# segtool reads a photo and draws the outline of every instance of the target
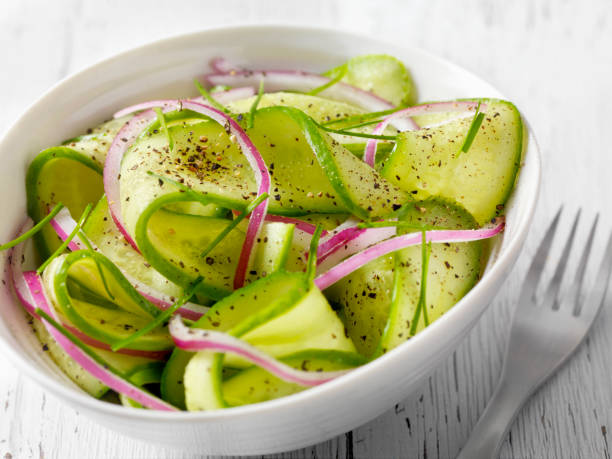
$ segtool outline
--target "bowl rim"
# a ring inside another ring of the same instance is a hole
[[[342,390],[365,372],[377,371],[382,367],[390,365],[411,347],[426,341],[433,331],[460,314],[467,314],[471,299],[484,290],[486,284],[505,274],[514,262],[514,256],[521,248],[534,215],[541,183],[541,156],[535,138],[525,115],[521,112],[524,123],[528,126],[528,140],[535,148],[529,150],[529,162],[535,173],[533,198],[526,205],[526,210],[517,225],[513,237],[498,255],[495,261],[474,287],[447,313],[408,342],[334,380],[295,394],[259,403],[211,411],[163,411],[136,409],[110,403],[92,397],[75,387],[69,387],[39,369],[35,363],[21,356],[4,338],[0,336],[0,347],[11,362],[21,371],[45,389],[91,411],[98,411],[111,416],[117,415],[134,420],[186,422],[201,421],[217,421],[233,418],[249,417],[292,404],[298,405],[319,394]],[[183,40],[220,32],[259,32],[273,29],[277,32],[292,33],[299,32],[332,34],[361,40],[365,38],[382,46],[394,46],[406,49],[427,59],[465,73],[489,85],[499,93],[499,91],[477,75],[451,61],[415,46],[398,45],[387,40],[367,34],[321,26],[289,25],[271,22],[262,24],[221,25],[187,33],[174,34],[133,47],[99,60],[68,75],[53,85],[27,107],[0,136],[0,148],[16,127],[40,104],[53,93],[88,73],[147,49],[169,44],[174,41]],[[474,323],[484,311],[483,307],[471,322]]]

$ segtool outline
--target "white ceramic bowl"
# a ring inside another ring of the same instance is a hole
[[[143,440],[202,453],[223,454],[262,454],[294,449],[325,440],[355,427],[379,415],[419,386],[422,380],[453,351],[492,300],[516,259],[526,237],[537,199],[540,176],[539,154],[533,136],[529,134],[527,151],[518,184],[507,210],[507,225],[504,235],[497,241],[493,257],[482,280],[449,312],[413,339],[373,362],[329,383],[292,396],[260,404],[213,412],[173,413],[128,409],[91,398],[75,387],[41,353],[29,330],[20,307],[6,288],[1,291],[0,342],[4,352],[19,369],[66,403],[112,429]],[[39,150],[74,136],[110,117],[115,110],[137,101],[192,95],[192,78],[206,72],[209,58],[223,55],[236,63],[255,68],[293,68],[322,71],[358,54],[380,52],[395,55],[408,65],[416,81],[421,101],[476,96],[502,97],[498,91],[474,75],[448,62],[416,49],[400,47],[374,39],[337,31],[279,26],[221,28],[162,40],[121,54],[97,64],[62,81],[44,95],[19,118],[0,143],[0,160],[3,165],[0,194],[4,216],[0,229],[0,240],[8,240],[25,216],[24,175],[28,164]]]

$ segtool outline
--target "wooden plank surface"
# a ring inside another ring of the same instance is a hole
[[[315,457],[392,457],[453,458],[465,441],[492,392],[499,373],[512,310],[525,269],[545,226],[562,202],[570,215],[581,205],[585,222],[591,220],[597,211],[602,212],[600,229],[612,228],[610,205],[612,154],[609,141],[612,119],[612,5],[608,0],[522,1],[509,2],[424,0],[418,1],[290,1],[284,0],[203,2],[184,0],[180,2],[55,0],[51,1],[0,2],[0,131],[6,129],[25,107],[59,79],[102,58],[153,39],[212,26],[247,23],[317,24],[376,35],[401,43],[416,45],[472,70],[503,91],[525,113],[540,143],[544,161],[542,194],[529,241],[510,278],[469,336],[417,393],[397,404],[393,410],[348,434],[303,450],[277,455],[284,458]],[[588,340],[571,362],[537,392],[519,415],[502,450],[501,458],[609,458],[612,412],[612,304],[608,304]],[[0,458],[196,458],[179,451],[166,450],[115,434],[89,421],[25,379],[0,355]],[[601,253],[603,230],[595,243]]]

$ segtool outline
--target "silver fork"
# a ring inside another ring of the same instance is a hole
[[[489,459],[497,457],[500,445],[519,410],[531,394],[556,370],[568,359],[585,337],[601,308],[607,289],[612,263],[612,233],[609,238],[595,282],[585,301],[581,301],[582,285],[595,233],[598,217],[594,221],[577,269],[574,281],[568,294],[561,299],[558,295],[578,224],[580,212],[576,215],[570,234],[561,254],[558,265],[542,300],[538,302],[535,295],[561,214],[559,209],[536,253],[526,277],[514,316],[503,367],[497,387],[485,410],[460,453],[457,459]]]

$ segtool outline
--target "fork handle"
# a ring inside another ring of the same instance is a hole
[[[509,378],[502,374],[499,382],[485,410],[470,435],[469,439],[460,452],[456,459],[488,459],[497,458],[500,447],[514,419],[531,392],[530,388],[516,379]]]

